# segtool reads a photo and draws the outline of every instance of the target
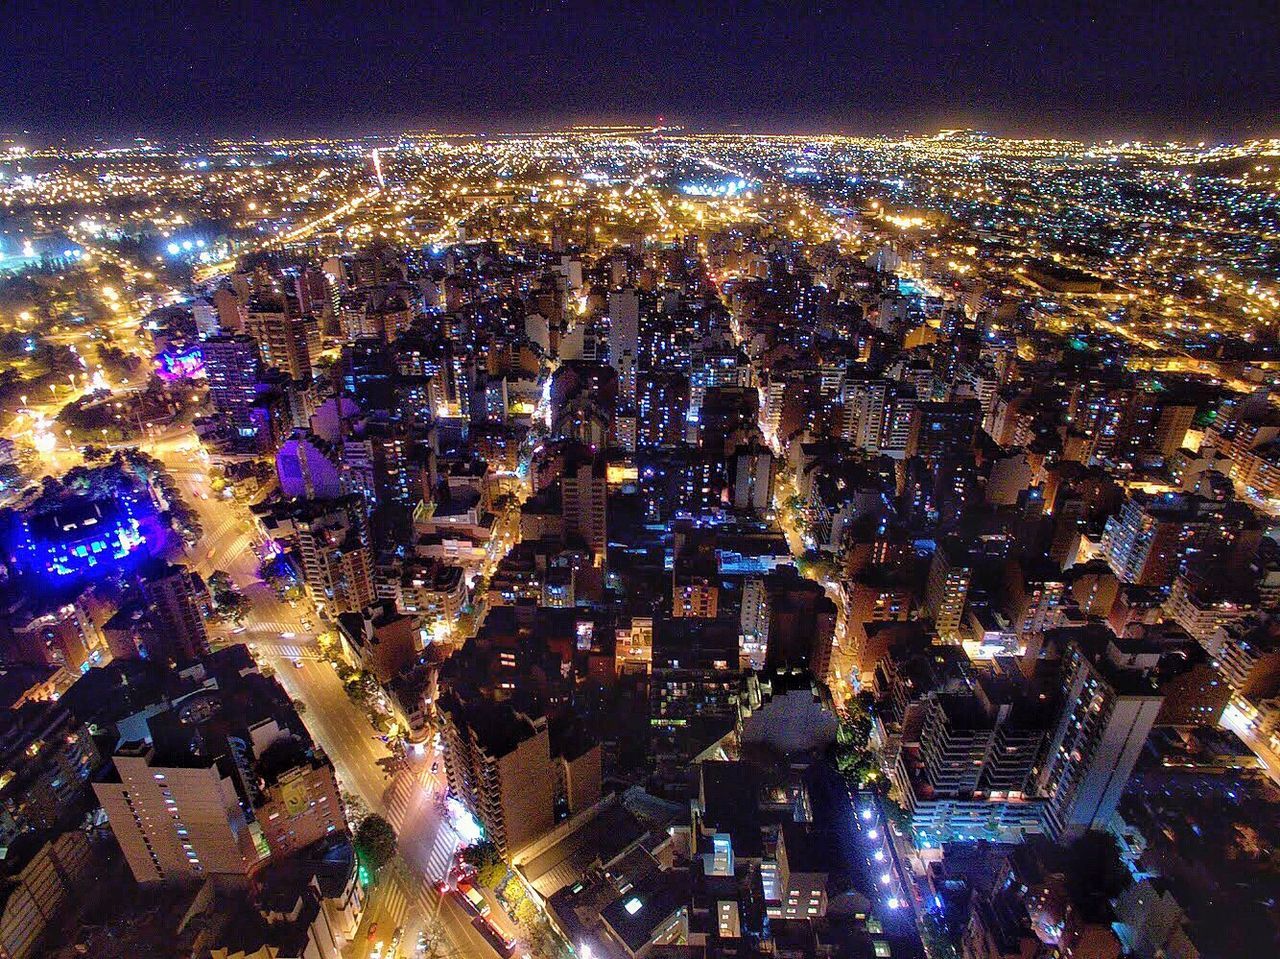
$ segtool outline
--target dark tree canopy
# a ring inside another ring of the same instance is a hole
[[[394,857],[397,847],[397,838],[393,827],[382,817],[376,814],[370,814],[361,821],[355,835],[355,845],[360,861],[368,867],[370,871],[376,873]]]

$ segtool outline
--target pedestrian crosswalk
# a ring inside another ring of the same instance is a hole
[[[301,629],[297,622],[286,622],[255,618],[247,627],[247,632],[273,635],[278,638],[284,633],[294,633],[299,636],[306,635]]]
[[[435,801],[435,784],[429,771],[424,766],[416,769],[404,770],[397,773],[384,796],[384,804],[387,810],[387,818],[397,830],[401,829],[411,813],[422,803]]]
[[[383,798],[388,820],[397,832],[401,831],[411,812],[421,800],[416,780],[413,776],[401,772],[394,777]]]
[[[389,936],[392,928],[402,926],[413,902],[400,881],[391,880],[385,882],[380,905],[380,911],[387,925],[380,928],[386,928]]]
[[[442,880],[447,876],[453,865],[453,858],[460,841],[458,835],[443,818],[428,856],[425,870],[427,880],[432,883]]]
[[[418,883],[415,899],[415,903],[423,916],[434,916],[438,910],[441,894],[431,882],[423,881]]]
[[[388,876],[381,880],[371,916],[375,916],[380,930],[385,929],[390,937],[392,929],[413,927],[418,928],[438,913],[441,895],[431,884],[415,876]]]
[[[402,854],[415,875],[419,889],[416,895],[416,905],[433,916],[438,909],[441,895],[434,885],[447,877],[454,864],[454,854],[461,844],[461,838],[444,813],[422,807],[437,803],[438,782],[424,765],[408,770],[402,770],[394,778],[384,795],[383,800],[387,818],[398,833],[404,833],[411,819],[423,824],[423,817],[434,819],[434,828],[430,832],[430,848],[414,847],[402,848]]]
[[[262,643],[256,640],[250,640],[263,657],[278,657],[286,659],[304,659],[308,662],[319,662],[324,658],[316,647],[304,647],[291,643]]]
[[[257,648],[266,655],[283,657],[294,659],[312,661],[318,661],[324,659],[316,648],[309,646],[301,646],[294,644],[271,643],[269,644],[259,643]]]
[[[217,543],[221,537],[237,526],[239,522],[239,518],[232,513],[226,516],[222,519],[211,529],[206,530],[205,535],[205,541],[211,543]]]

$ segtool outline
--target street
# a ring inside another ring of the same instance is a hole
[[[470,924],[470,918],[453,902],[443,903],[433,884],[446,876],[460,838],[434,799],[445,790],[443,763],[429,744],[421,755],[409,748],[409,767],[389,776],[380,763],[393,755],[362,709],[349,698],[332,666],[321,656],[315,631],[320,622],[309,600],[300,600],[295,609],[257,576],[258,557],[254,549],[263,541],[245,504],[214,494],[210,489],[207,461],[193,435],[186,432],[143,445],[144,450],[160,458],[199,517],[205,533],[188,560],[206,578],[213,570],[225,570],[250,603],[241,633],[224,626],[214,627],[215,642],[251,643],[259,660],[273,669],[290,697],[303,703],[303,722],[333,763],[342,791],[357,798],[369,811],[384,816],[398,832],[401,865],[391,864],[373,890],[358,935],[345,954],[354,959],[365,959],[380,941],[388,944],[397,928],[402,927],[401,954],[412,955],[420,930],[432,928],[442,931],[451,953],[488,958],[494,951]],[[367,934],[377,924],[372,940]]]
[[[1245,716],[1236,705],[1231,704],[1224,710],[1221,722],[1222,727],[1236,734],[1249,748],[1261,764],[1266,773],[1276,785],[1280,785],[1280,756],[1263,741],[1250,726]]]

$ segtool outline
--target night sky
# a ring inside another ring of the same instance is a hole
[[[1280,2],[1080,2],[792,3],[655,0],[633,4],[568,0],[430,3],[167,2],[33,3],[21,0],[0,7],[0,132],[34,135],[323,134],[434,128],[486,132],[601,120],[653,123],[660,116],[693,128],[751,132],[929,132],[941,126],[974,126],[1000,133],[1055,133],[1082,137],[1171,135],[1211,140],[1280,134]]]

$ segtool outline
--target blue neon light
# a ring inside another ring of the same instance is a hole
[[[130,497],[121,496],[106,504],[90,504],[99,507],[98,516],[88,516],[56,533],[49,531],[33,532],[30,520],[24,520],[20,527],[17,554],[28,572],[37,575],[51,575],[59,581],[96,574],[131,558],[148,542],[142,528],[142,520],[147,516]]]

